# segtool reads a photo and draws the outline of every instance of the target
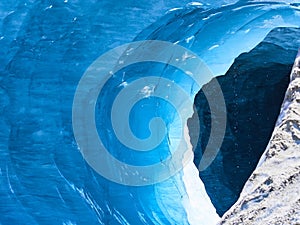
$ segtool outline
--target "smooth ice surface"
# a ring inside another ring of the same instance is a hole
[[[278,26],[299,26],[300,16],[298,7],[285,4],[258,3],[240,3],[236,5],[218,8],[214,5],[194,3],[183,7],[189,1],[93,1],[58,0],[54,1],[0,1],[1,31],[0,98],[1,104],[0,125],[0,153],[1,161],[0,180],[0,220],[1,224],[57,224],[213,224],[218,218],[204,190],[203,185],[196,175],[196,168],[190,163],[180,173],[161,183],[142,187],[123,186],[108,181],[97,174],[85,163],[78,149],[72,133],[71,115],[72,103],[76,85],[86,69],[97,57],[108,49],[129,41],[140,31],[153,22],[168,9],[171,9],[166,16],[143,31],[137,39],[151,39],[164,40],[179,44],[191,49],[201,57],[215,75],[224,74],[235,58],[241,53],[249,50],[262,40],[271,29]],[[143,72],[172,79],[189,91],[191,100],[199,89],[188,77],[173,68],[150,64],[142,66]],[[172,107],[161,104],[160,112],[169,117],[168,130],[177,130],[175,111]],[[148,106],[151,113],[157,111],[157,100],[150,98]],[[138,77],[137,73],[132,77],[119,77],[116,81],[129,83]],[[170,146],[165,145],[159,150],[164,158],[170,154]],[[141,138],[147,134],[135,124],[134,129]],[[147,163],[161,160],[154,153]],[[131,159],[124,155],[120,157],[128,163]],[[102,132],[108,127],[101,127],[101,119],[98,128]],[[98,106],[99,114],[105,112]],[[144,160],[133,163],[144,164]],[[127,68],[129,73],[134,70]],[[105,140],[110,143],[110,139]]]

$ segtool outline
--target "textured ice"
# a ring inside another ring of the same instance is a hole
[[[289,81],[289,76],[298,49],[300,45],[299,35],[300,29],[294,28],[276,28],[270,32],[264,40],[252,50],[237,57],[225,75],[216,77],[222,89],[228,113],[226,131],[222,145],[216,158],[210,166],[204,171],[200,171],[200,176],[204,183],[207,191],[219,214],[221,215],[229,209],[237,200],[244,185],[255,168],[271,137]],[[207,83],[195,97],[195,104],[197,112],[188,123],[191,138],[195,151],[194,161],[197,166],[202,157],[202,153],[205,149],[210,135],[209,132],[211,124],[210,114],[210,109],[203,90],[210,90],[208,96],[215,96],[215,88],[213,83]],[[200,121],[200,131],[198,135],[194,130],[194,120]]]
[[[300,180],[299,165],[300,158],[299,149],[300,128],[299,107],[300,69],[300,52],[299,52],[294,64],[290,77],[290,83],[283,102],[280,115],[273,133],[267,148],[260,160],[259,164],[247,182],[243,190],[239,199],[233,207],[224,215],[220,224],[238,224],[242,221],[245,224],[299,224],[300,220],[300,211],[299,184]]]
[[[299,8],[287,4],[255,3],[240,3],[236,5],[218,8],[212,4],[191,4],[185,8],[185,1],[91,1],[61,0],[47,1],[7,1],[0,2],[1,35],[0,94],[1,109],[0,154],[1,160],[0,181],[0,224],[187,224],[213,224],[218,218],[204,190],[203,183],[194,175],[198,173],[191,161],[180,173],[161,183],[142,187],[132,187],[119,185],[106,180],[93,171],[82,158],[73,136],[71,116],[72,102],[76,86],[87,67],[101,54],[108,49],[132,40],[138,32],[153,22],[168,9],[180,8],[169,12],[166,16],[144,30],[137,39],[153,39],[164,40],[179,44],[191,49],[199,55],[216,75],[224,74],[234,60],[239,54],[252,48],[275,26],[299,26]],[[193,97],[199,89],[178,71],[158,65],[143,65],[143,72],[155,72],[157,76],[174,77]],[[125,86],[132,81],[126,76],[116,85]],[[161,112],[171,116],[176,112],[162,108]],[[151,87],[146,87],[143,91],[145,95],[151,94]],[[165,146],[163,154],[170,154],[168,146]],[[170,128],[175,129],[174,125],[170,119]],[[124,154],[124,160],[131,161]],[[146,163],[142,160],[134,163]],[[157,109],[150,105],[152,111]]]
[[[98,56],[108,49],[132,40],[137,33],[156,19],[171,7],[182,6],[189,1],[167,1],[133,1],[116,3],[109,1],[68,1],[1,1],[1,95],[1,185],[0,218],[1,224],[155,224],[187,223],[186,213],[182,206],[174,206],[176,213],[167,214],[162,212],[163,204],[167,204],[168,200],[162,201],[155,191],[160,189],[153,186],[141,188],[130,188],[110,183],[93,172],[82,159],[72,134],[71,113],[74,92],[78,81],[89,64]],[[179,189],[170,181],[172,187],[167,191],[175,194],[168,197],[180,200],[185,193],[183,189]]]

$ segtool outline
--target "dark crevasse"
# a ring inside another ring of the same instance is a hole
[[[212,164],[205,170],[200,172],[200,176],[212,201],[220,215],[224,214],[236,201],[245,183],[257,164],[268,143],[275,125],[289,80],[289,74],[293,64],[299,45],[300,30],[295,28],[276,28],[262,42],[249,52],[241,54],[234,62],[228,71],[224,76],[218,76],[217,79],[223,91],[227,109],[227,126],[224,141],[216,158]],[[195,153],[194,163],[198,165],[207,144],[210,135],[211,117],[209,106],[203,91],[203,88],[207,90],[208,95],[214,96],[216,89],[212,83],[207,83],[199,92],[195,98],[195,106],[198,113],[200,124],[199,142],[193,133],[197,133],[194,129],[193,124],[196,118],[196,114],[188,121],[191,139]]]

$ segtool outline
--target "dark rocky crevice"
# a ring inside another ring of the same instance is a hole
[[[274,128],[289,81],[289,75],[299,46],[299,41],[300,29],[292,28],[276,28],[262,42],[249,52],[241,54],[235,61],[226,74],[217,78],[223,92],[227,109],[227,125],[226,132],[222,146],[216,158],[210,166],[205,170],[200,172],[200,176],[205,185],[207,192],[216,208],[219,215],[223,215],[236,201],[245,183],[255,168],[268,143]],[[201,88],[195,99],[195,107],[198,113],[198,118],[195,113],[192,118],[188,121],[190,135],[195,154],[194,163],[199,166],[200,160],[209,139],[211,123],[211,118],[209,106],[205,96]],[[200,123],[200,128],[199,137],[194,136],[196,133],[194,125],[196,118]],[[215,89],[212,83],[207,83],[208,94],[214,96]]]

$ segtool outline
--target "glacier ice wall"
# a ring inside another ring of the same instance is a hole
[[[152,208],[145,210],[137,204],[139,198],[129,194],[127,188],[112,184],[103,179],[87,167],[78,150],[72,134],[71,119],[71,111],[74,92],[77,84],[87,66],[100,54],[112,47],[131,40],[139,30],[153,21],[167,9],[176,6],[176,2],[165,3],[156,1],[151,4],[132,1],[129,5],[113,4],[107,1],[96,2],[90,1],[1,1],[1,108],[1,224],[18,224],[22,220],[24,224],[56,223],[99,224],[153,223],[157,221],[168,224],[165,216],[160,220],[161,209],[154,202]],[[155,194],[152,186],[141,191],[136,188],[130,192],[142,192],[141,201],[147,206],[147,201],[142,197],[155,200]],[[183,212],[181,221],[185,221]],[[133,207],[128,210],[129,203]],[[147,216],[148,211],[152,214]],[[122,192],[126,193],[120,196]]]
[[[293,22],[293,16],[299,17],[297,5],[292,5],[280,3],[262,2],[250,2],[246,3],[240,2],[234,5],[228,5],[221,8],[209,9],[202,7],[185,11],[179,10],[166,16],[166,21],[162,20],[152,25],[138,36],[137,41],[144,38],[151,39],[170,40],[175,43],[188,47],[197,53],[212,70],[214,74],[219,75],[226,73],[234,60],[240,53],[251,50],[257,44],[275,27],[299,27],[298,20]],[[273,111],[267,115],[270,125],[261,134],[262,136],[257,138],[257,146],[247,146],[246,140],[241,140],[239,148],[245,152],[245,158],[236,154],[232,159],[231,155],[239,149],[234,145],[239,144],[234,140],[225,140],[223,148],[229,153],[223,159],[220,152],[217,157],[221,157],[214,161],[213,165],[217,165],[226,159],[226,170],[229,174],[234,173],[237,179],[230,178],[226,179],[227,175],[216,169],[223,166],[213,166],[208,169],[200,172],[208,189],[210,196],[220,196],[212,200],[216,204],[220,214],[224,213],[234,202],[237,198],[245,182],[257,163],[259,157],[266,145],[277,116],[282,98],[283,93],[288,81],[287,77],[293,61],[293,52],[297,48],[298,42],[293,42],[294,39],[288,39],[293,30],[287,31],[281,30],[282,33],[274,31],[266,41],[266,46],[260,48],[262,63],[257,56],[252,56],[258,61],[255,63],[248,62],[250,56],[244,56],[238,64],[246,64],[244,70],[247,71],[247,66],[253,68],[248,74],[241,74],[239,78],[244,79],[251,76],[251,72],[256,74],[259,78],[250,77],[258,83],[266,74],[258,69],[276,62],[287,65],[278,65],[278,77],[273,79],[274,83],[281,76],[284,82],[277,81],[281,91],[273,91],[280,95],[274,104]],[[210,137],[209,130],[203,127],[202,131],[207,138],[206,140],[200,140],[199,143],[203,152],[207,149],[207,139]],[[210,123],[209,114],[205,114],[205,110],[199,109],[203,114],[204,126]],[[195,161],[197,166],[203,159],[202,154],[198,150]],[[233,91],[229,86],[231,81],[228,81],[225,96],[230,96]],[[230,127],[227,132],[234,127],[235,119],[231,118]],[[270,104],[267,98],[261,98],[268,102],[258,104]],[[232,118],[237,116],[232,112],[228,112]],[[192,87],[191,92],[197,91],[197,87]],[[229,73],[234,74],[234,65]],[[226,134],[225,138],[230,139],[230,135]],[[274,44],[274,49],[268,46]],[[212,96],[217,92],[212,90]],[[269,88],[270,93],[271,91],[275,86]],[[263,77],[259,77],[259,73],[263,74]],[[248,111],[252,112],[256,110],[248,109]],[[244,124],[240,124],[240,131]],[[223,186],[217,184],[225,182]],[[210,86],[205,89],[214,89]],[[241,174],[245,176],[240,180]],[[176,31],[173,27],[179,27]],[[288,56],[283,59],[282,55]],[[252,136],[255,131],[251,130]],[[244,115],[241,111],[239,115]],[[257,116],[262,119],[262,115]],[[257,152],[257,157],[253,152]],[[194,129],[190,135],[193,135]],[[275,70],[274,66],[270,67]],[[283,48],[276,46],[277,44]],[[253,51],[253,55],[257,53]],[[242,96],[238,96],[242,100]]]
[[[192,221],[209,223],[208,217],[215,221],[217,217],[213,212],[205,192],[201,203],[194,202],[204,189],[200,187],[193,197],[188,194],[196,189],[191,183],[194,179],[196,188],[202,185],[200,180],[195,179],[196,168],[190,164],[178,174],[165,182],[155,185],[143,187],[131,187],[119,185],[108,181],[97,174],[84,161],[78,149],[72,133],[71,114],[73,96],[79,80],[86,69],[101,53],[134,37],[138,30],[154,21],[165,9],[183,5],[173,1],[138,2],[134,1],[116,3],[105,1],[29,1],[1,1],[1,84],[1,182],[0,186],[1,194],[1,224],[17,224],[21,221],[26,224],[188,224]],[[191,4],[186,8],[174,9],[163,18],[146,29],[138,36],[137,40],[150,39],[166,40],[189,48],[198,54],[216,75],[224,74],[234,60],[239,54],[252,48],[275,26],[299,26],[299,13],[296,5],[263,3],[244,3],[212,9],[207,5]],[[183,74],[173,69],[151,64],[144,66],[144,71],[156,70],[167,77],[171,74],[175,78]],[[191,81],[182,79],[183,84],[190,89],[192,99],[200,87],[193,86]],[[202,216],[197,209],[203,210]]]
[[[252,49],[265,38],[268,33],[275,27],[299,27],[298,20],[299,14],[299,10],[298,6],[283,3],[271,2],[241,1],[235,4],[222,6],[224,7],[210,9],[205,6],[195,9],[179,9],[170,13],[162,19],[153,24],[139,34],[136,40],[147,39],[156,39],[170,41],[174,43],[179,44],[192,50],[199,55],[215,75],[222,75],[226,73],[235,58],[243,52],[246,52]]]

